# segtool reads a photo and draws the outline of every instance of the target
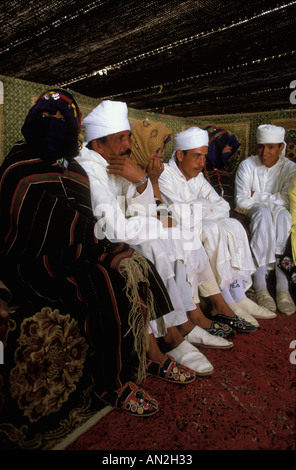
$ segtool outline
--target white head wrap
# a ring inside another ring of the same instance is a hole
[[[181,150],[188,150],[202,147],[203,146],[208,146],[209,139],[208,132],[197,127],[192,127],[188,129],[175,135],[174,142],[174,146],[175,152],[180,149]]]
[[[279,157],[283,157],[285,155],[286,143],[284,142],[285,136],[285,129],[281,127],[273,125],[265,124],[261,125],[259,125],[257,129],[257,144],[265,144],[272,143],[276,144],[277,143],[279,144],[284,143],[284,147],[282,151],[279,156]]]
[[[102,137],[119,132],[131,129],[128,119],[128,109],[126,103],[106,100],[100,103],[83,121],[82,124],[85,128],[86,140],[88,142],[94,139]]]
[[[258,126],[257,131],[257,144],[274,143],[280,143],[284,142],[285,136],[285,129],[281,127],[273,125],[264,125],[266,124]]]

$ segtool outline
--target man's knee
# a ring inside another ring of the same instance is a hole
[[[261,216],[267,216],[271,215],[271,211],[269,207],[259,205],[250,209],[249,214],[252,216],[256,215]]]
[[[250,221],[250,223],[254,223],[255,221],[259,222],[260,221],[264,221],[266,225],[267,224],[273,224],[272,213],[269,207],[260,206],[256,206],[256,207],[249,211]]]
[[[287,226],[289,229],[290,230],[292,224],[292,220],[291,215],[289,211],[285,209],[283,209],[278,213],[277,218],[277,225],[278,227]]]
[[[219,224],[215,221],[205,221],[207,222],[203,222],[202,231],[202,241],[204,242],[207,240],[218,240],[220,237],[220,228]]]

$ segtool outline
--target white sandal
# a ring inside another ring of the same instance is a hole
[[[280,312],[289,316],[293,314],[294,313],[296,308],[293,300],[291,296],[288,292],[280,292],[276,294],[276,300],[277,306]]]
[[[257,304],[273,312],[276,312],[277,308],[276,304],[274,300],[271,296],[267,290],[262,290],[255,293]]]

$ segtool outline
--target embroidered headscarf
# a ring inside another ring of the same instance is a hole
[[[30,110],[26,118],[22,128],[22,132],[27,142],[31,149],[32,154],[50,163],[52,163],[59,159],[72,159],[79,153],[79,145],[78,138],[81,127],[81,118],[78,106],[72,94],[64,90],[54,89],[42,94],[37,100],[35,104]],[[63,119],[58,119],[54,117],[58,110],[63,115]],[[44,116],[43,112],[47,112],[50,116]]]
[[[219,169],[223,169],[228,159],[232,157],[236,152],[241,145],[238,141],[234,135],[230,134],[224,129],[213,126],[208,126],[204,129],[208,131],[209,139],[209,143],[207,163],[207,167],[211,167]],[[223,149],[227,146],[231,147],[231,151],[225,152],[223,154]]]
[[[172,139],[173,131],[167,128],[166,125],[160,122],[154,122],[145,120],[141,120],[131,125],[132,134],[131,141],[132,154],[133,158],[137,163],[145,168],[148,166],[152,154],[156,152],[162,145],[168,143]]]

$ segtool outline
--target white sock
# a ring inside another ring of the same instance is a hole
[[[259,267],[257,267],[255,272],[253,275],[253,285],[255,292],[258,292],[262,290],[267,290],[266,275],[266,265]]]
[[[235,280],[230,286],[230,293],[235,302],[239,302],[243,300],[246,297],[244,289],[243,282],[240,280]]]
[[[275,269],[276,281],[276,292],[287,292],[289,291],[289,287],[288,280],[286,276],[282,270],[276,265]]]
[[[223,298],[228,305],[234,302],[234,300],[230,292],[229,287],[225,287],[221,292],[221,294]]]

